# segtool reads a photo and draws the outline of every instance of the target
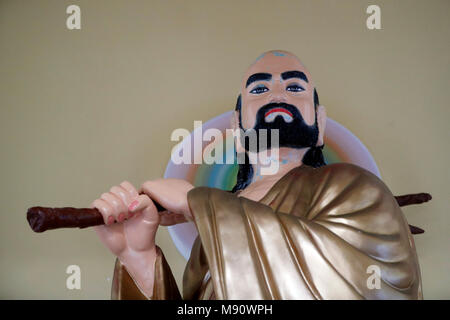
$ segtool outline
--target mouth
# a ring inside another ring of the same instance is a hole
[[[264,118],[265,122],[272,122],[279,116],[281,116],[285,122],[289,123],[293,121],[293,117],[292,113],[288,110],[282,107],[276,107],[271,109],[265,113]]]

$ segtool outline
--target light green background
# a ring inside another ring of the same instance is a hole
[[[424,298],[450,298],[449,219],[449,78],[450,0],[411,1],[383,1],[258,1],[254,0],[216,1],[65,1],[4,1],[0,2],[0,108],[1,185],[0,194],[0,298],[109,299],[114,257],[103,247],[92,230],[59,230],[34,235],[25,221],[26,208],[36,205],[85,207],[113,185],[127,179],[137,186],[146,180],[162,176],[173,144],[168,137],[175,128],[192,129],[194,120],[207,120],[233,108],[244,69],[262,52],[271,49],[285,49],[297,54],[309,68],[315,79],[322,104],[326,107],[329,115],[357,135],[370,150],[380,169],[383,179],[394,194],[428,191],[435,197],[431,203],[404,209],[409,222],[424,228],[427,233],[415,237],[423,278]],[[157,238],[180,284],[185,262],[173,245],[166,229],[161,227]],[[369,31],[366,27],[366,8],[370,3],[381,6],[382,30]],[[80,265],[82,273],[82,290],[67,290],[65,268],[71,264]],[[69,31],[66,27],[66,6],[77,3],[81,8],[82,30]]]

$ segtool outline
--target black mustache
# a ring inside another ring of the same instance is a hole
[[[298,108],[291,104],[285,103],[269,103],[260,108],[257,113],[256,118],[256,125],[264,121],[265,117],[265,114],[272,109],[281,108],[283,108],[289,111],[292,115],[294,120],[296,119],[303,120],[303,118],[300,113],[298,109]]]
[[[257,111],[255,125],[249,129],[244,129],[241,122],[239,123],[240,127],[246,133],[241,138],[241,143],[247,151],[256,152],[271,148],[271,129],[277,129],[279,134],[279,147],[302,148],[315,146],[318,138],[318,131],[317,118],[313,125],[306,124],[298,108],[291,104],[285,103],[268,103],[262,107]],[[293,121],[289,122],[285,122],[284,118],[279,114],[272,122],[268,123],[265,120],[265,114],[273,108],[283,108],[292,113]],[[261,144],[259,137],[259,134],[256,135],[257,141],[256,145],[251,146],[247,134],[253,131],[259,132],[261,129],[265,129],[267,134],[267,141],[266,145]]]

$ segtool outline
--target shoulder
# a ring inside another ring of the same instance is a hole
[[[326,195],[330,193],[336,196],[341,193],[347,193],[350,191],[355,194],[359,194],[364,198],[369,198],[383,196],[383,197],[392,198],[394,197],[389,189],[379,177],[367,170],[356,165],[348,163],[335,163],[317,168],[313,168],[308,166],[301,166],[293,170],[283,178],[284,182],[279,184],[280,186],[284,185],[301,189],[307,188],[311,197],[315,198],[314,194]]]
[[[359,179],[362,183],[362,181],[373,184],[379,184],[383,185],[383,182],[373,173],[359,166],[348,163],[333,163],[335,164],[326,165],[321,167],[315,168],[304,165],[294,169],[289,173],[286,176],[303,180],[317,180],[321,182],[328,179],[337,180],[352,181],[355,179]]]
[[[310,174],[322,174],[345,175],[367,175],[379,179],[378,177],[369,171],[357,165],[349,163],[335,163],[316,168],[308,167],[310,166],[302,166],[298,168],[302,170],[302,167],[306,167]]]

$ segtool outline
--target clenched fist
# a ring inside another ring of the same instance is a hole
[[[186,181],[178,179],[161,179],[146,182],[142,185],[140,195],[132,184],[126,181],[117,186],[112,187],[109,192],[102,194],[100,198],[95,200],[91,206],[96,208],[102,213],[105,225],[94,227],[101,240],[110,250],[125,266],[145,295],[150,298],[153,290],[154,272],[154,264],[156,257],[155,237],[159,225],[171,225],[184,222],[192,218],[187,201],[187,192],[194,187]],[[159,214],[151,198],[162,205],[167,210]]]

